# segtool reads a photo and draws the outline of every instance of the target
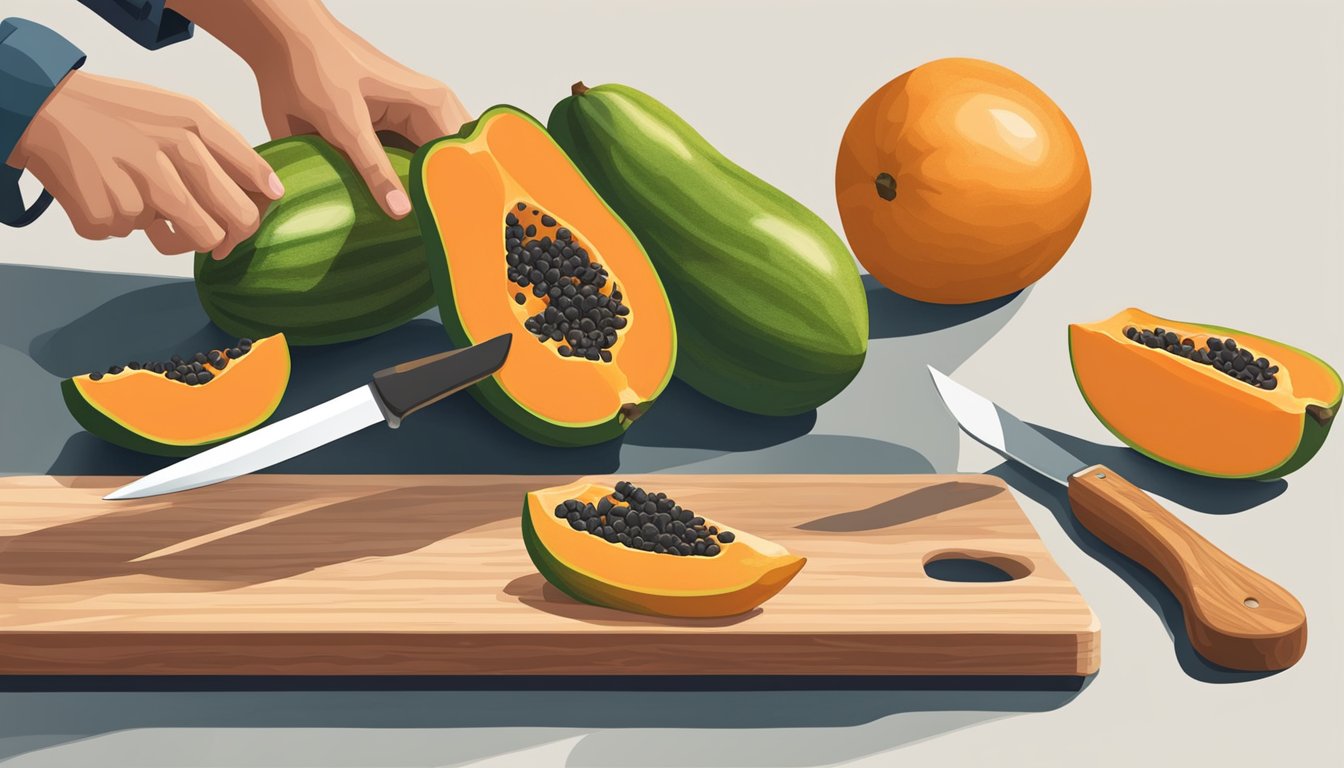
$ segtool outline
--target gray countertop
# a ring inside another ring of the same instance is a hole
[[[665,99],[722,150],[838,224],[831,188],[835,148],[850,113],[876,86],[920,62],[946,55],[974,55],[1012,66],[1044,88],[1069,112],[1087,147],[1094,177],[1093,209],[1073,249],[1045,280],[1016,297],[966,308],[911,303],[870,282],[871,346],[865,370],[841,396],[809,415],[762,419],[717,406],[677,382],[624,440],[573,452],[541,448],[502,429],[469,398],[446,400],[396,432],[371,430],[277,468],[305,472],[671,471],[676,472],[992,472],[1007,480],[1053,554],[1101,618],[1102,670],[1077,690],[720,691],[270,690],[223,685],[147,690],[132,681],[113,691],[0,689],[0,759],[16,766],[550,766],[753,766],[892,765],[923,760],[955,765],[1336,765],[1344,760],[1339,552],[1344,518],[1338,487],[1344,438],[1334,438],[1308,467],[1280,482],[1221,482],[1182,475],[1122,449],[1085,406],[1070,376],[1064,327],[1136,305],[1160,315],[1238,327],[1293,344],[1344,366],[1340,289],[1344,217],[1344,11],[1329,2],[1204,3],[941,2],[901,8],[856,2],[622,4],[610,1],[463,6],[427,2],[330,0],[342,20],[409,64],[448,81],[474,111],[503,100],[544,115],[574,80],[628,82]],[[162,464],[81,435],[60,402],[57,379],[114,359],[181,352],[220,336],[196,305],[188,260],[157,256],[140,237],[97,244],[79,241],[57,209],[27,230],[0,232],[0,473],[140,473]],[[1170,594],[1073,524],[1060,493],[1014,470],[960,433],[936,401],[922,366],[938,365],[1034,423],[1086,459],[1104,461],[1154,494],[1215,543],[1292,591],[1308,610],[1311,635],[1305,659],[1280,675],[1254,676],[1213,669],[1192,654]],[[209,37],[153,54],[137,50],[71,3],[16,0],[4,11],[58,26],[91,53],[89,68],[197,94],[257,142],[265,139],[248,71]],[[282,413],[311,405],[379,366],[442,349],[443,330],[428,316],[377,338],[331,348],[295,350],[295,378]],[[567,57],[538,65],[500,34],[521,17],[576,43]],[[447,428],[470,437],[470,449],[427,450]]]

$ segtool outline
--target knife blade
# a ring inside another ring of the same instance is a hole
[[[505,334],[477,345],[415,360],[375,372],[370,382],[337,397],[151,473],[102,497],[107,500],[133,499],[172,493],[214,484],[269,467],[381,422],[396,429],[405,417],[493,374],[503,365],[511,345],[511,335]]]
[[[1290,667],[1305,653],[1307,619],[1300,603],[1284,588],[1227,555],[1138,488],[1107,467],[1083,461],[991,401],[929,366],[936,390],[964,432],[996,452],[1066,487],[1069,506],[1080,523],[1106,544],[1155,574],[1180,602],[1192,647],[1211,662],[1234,670],[1273,671]]]
[[[984,398],[929,366],[930,371],[939,394],[963,430],[974,439],[999,453],[1025,465],[1048,478],[1067,487],[1069,477],[1086,468],[1088,464],[1074,456],[989,400]]]

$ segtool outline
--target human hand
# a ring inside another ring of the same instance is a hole
[[[333,18],[319,0],[239,0],[228,4],[209,0],[170,0],[170,6],[200,25],[244,58],[256,74],[265,121],[273,138],[315,132],[346,154],[380,205],[391,217],[402,218],[411,211],[410,201],[375,132],[384,130],[399,134],[418,146],[456,131],[470,116],[451,89],[442,83],[410,70],[388,57]]]
[[[144,85],[75,71],[65,79],[34,118],[9,159],[10,166],[29,170],[64,208],[78,234],[91,240],[125,236],[143,229],[151,242],[164,255],[203,250],[220,259],[257,230],[263,208],[283,194],[283,185],[270,167],[243,138],[207,107],[194,99]]]

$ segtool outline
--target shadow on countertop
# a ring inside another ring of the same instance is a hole
[[[0,678],[0,710],[13,713],[0,724],[0,758],[43,750],[48,764],[80,765],[103,764],[112,747],[121,753],[138,730],[176,730],[200,738],[204,732],[233,733],[246,727],[251,745],[223,737],[211,753],[224,763],[251,764],[256,755],[296,746],[312,760],[315,729],[325,729],[319,743],[341,735],[339,729],[359,729],[362,754],[370,744],[388,754],[426,753],[426,764],[460,764],[572,737],[583,737],[571,753],[570,765],[668,766],[666,750],[647,751],[648,743],[676,745],[702,743],[705,728],[725,733],[710,749],[676,749],[676,765],[819,766],[851,761],[988,721],[1058,709],[1076,698],[1091,679],[1067,678],[1053,690],[1042,690],[1037,679],[988,680],[872,679],[725,679],[688,677],[662,682],[640,679],[588,680],[596,690],[573,690],[574,679],[448,680],[449,691],[438,678],[351,679],[123,678],[109,686],[84,677],[72,686],[55,685],[67,694],[34,696],[23,691],[54,690],[30,679]]]
[[[1180,603],[1158,578],[1138,564],[1108,546],[1079,523],[1071,511],[1066,488],[1012,462],[1005,462],[985,473],[1002,479],[1014,488],[1049,510],[1073,542],[1087,554],[1110,569],[1137,593],[1161,619],[1171,637],[1178,662],[1188,676],[1206,683],[1235,683],[1260,679],[1271,676],[1278,672],[1251,672],[1228,669],[1212,663],[1200,656],[1191,644]],[[1130,475],[1131,482],[1138,479]]]
[[[866,295],[869,314],[869,339],[916,336],[949,328],[993,313],[1030,293],[1030,287],[1005,296],[972,304],[957,305],[928,303],[908,298],[889,290],[870,274],[861,275]]]
[[[37,340],[46,337],[75,318],[132,292],[164,286],[180,286],[164,294],[148,294],[170,297],[176,305],[189,294],[194,304],[195,298],[191,282],[179,278],[94,272],[9,264],[0,265],[0,331],[0,344],[32,354],[36,353]],[[198,307],[188,321],[192,323],[188,331],[198,328],[208,322]],[[57,375],[88,372],[83,370],[55,370],[47,369]],[[174,305],[165,316],[181,318],[180,309]],[[181,338],[184,328],[174,328],[166,331]],[[118,346],[134,343],[134,339],[123,339]],[[91,362],[86,360],[75,364],[85,365]],[[102,359],[101,353],[93,359]],[[111,319],[105,313],[103,319]]]

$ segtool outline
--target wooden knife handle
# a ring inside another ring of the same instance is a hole
[[[1251,671],[1282,670],[1294,664],[1304,653],[1307,639],[1306,616],[1300,603],[1287,591],[1224,553],[1142,491],[1103,465],[1096,465],[1070,477],[1068,495],[1074,514],[1083,525],[1104,542],[1152,572],[1171,590],[1182,606],[1190,641],[1197,652],[1213,663],[1232,669]]]

